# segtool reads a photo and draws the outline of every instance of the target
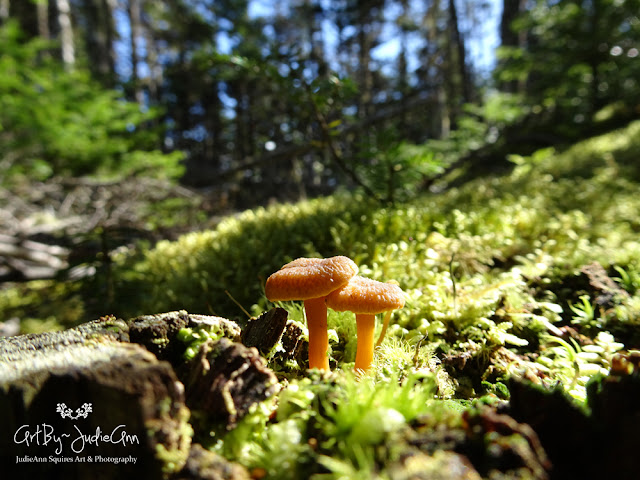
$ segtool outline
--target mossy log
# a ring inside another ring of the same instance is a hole
[[[132,478],[167,479],[190,478],[202,471],[201,478],[248,479],[247,471],[211,454],[192,442],[193,430],[189,422],[191,412],[184,399],[192,393],[184,388],[176,369],[189,376],[189,363],[181,356],[186,347],[175,337],[182,327],[213,326],[229,339],[221,339],[221,352],[241,352],[230,371],[226,367],[225,356],[217,353],[215,345],[207,345],[210,365],[217,373],[217,384],[205,385],[207,377],[201,379],[198,388],[205,404],[208,397],[217,398],[221,395],[218,386],[236,407],[234,420],[239,419],[252,404],[272,394],[275,377],[265,367],[256,350],[232,341],[240,338],[240,327],[226,319],[173,312],[165,314],[141,317],[126,322],[112,317],[100,319],[66,331],[4,338],[0,339],[0,406],[3,412],[0,422],[0,463],[4,478],[91,479]],[[254,376],[256,365],[260,367],[263,376]],[[228,418],[221,415],[219,420],[226,425]]]
[[[249,321],[242,332],[242,343],[247,346],[257,348],[260,354],[266,357],[271,355],[275,346],[280,342],[286,327],[288,314],[286,310],[276,307]]]
[[[187,405],[200,413],[201,418],[209,426],[213,424],[229,429],[236,425],[237,421],[247,414],[251,405],[267,398],[277,392],[278,384],[276,376],[269,370],[255,348],[250,348],[223,338],[215,342],[209,341],[201,347],[198,354],[182,371],[181,378],[186,386],[187,396]]]

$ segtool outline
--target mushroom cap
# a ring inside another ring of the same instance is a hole
[[[345,256],[336,256],[324,259],[314,258],[299,258],[285,265],[279,270],[268,277],[265,287],[265,292],[268,299],[272,301],[303,300],[323,297],[347,283],[358,271],[358,267],[352,260]]]
[[[353,276],[346,285],[331,293],[327,296],[326,301],[327,306],[337,311],[351,311],[357,314],[375,314],[391,310],[402,308],[405,303],[404,295],[401,289],[397,284],[391,283],[384,283],[358,276]]]

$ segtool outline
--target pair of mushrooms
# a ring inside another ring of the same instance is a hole
[[[352,311],[356,314],[357,334],[357,344],[355,369],[366,371],[372,363],[374,347],[375,314],[402,308],[404,304],[403,292],[396,284],[380,282],[357,276],[358,267],[352,260],[343,255],[324,259],[312,258],[299,258],[287,264],[268,278],[265,287],[266,297],[271,301],[303,300],[305,309],[309,334],[309,368],[315,368],[329,370],[328,356],[327,306],[337,311]]]

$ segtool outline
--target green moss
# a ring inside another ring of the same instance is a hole
[[[342,193],[320,199],[251,210],[224,219],[214,230],[187,234],[174,242],[164,242],[136,254],[121,252],[114,259],[114,313],[126,319],[144,313],[184,309],[192,313],[212,313],[231,318],[244,315],[231,297],[256,316],[270,307],[263,294],[264,279],[291,259],[301,256],[349,255],[359,265],[361,274],[382,281],[397,280],[406,293],[406,307],[394,313],[384,341],[377,350],[372,371],[357,381],[351,373],[356,347],[354,315],[329,311],[333,374],[305,378],[306,372],[289,367],[280,398],[256,406],[232,432],[216,432],[209,440],[213,448],[248,467],[264,469],[270,479],[289,471],[290,478],[306,478],[330,469],[332,475],[378,475],[380,465],[392,458],[390,439],[417,420],[434,428],[455,425],[469,401],[484,394],[483,399],[509,398],[508,376],[536,378],[542,389],[558,388],[583,405],[589,380],[607,372],[614,352],[640,341],[640,217],[640,184],[640,121],[625,128],[577,144],[564,151],[542,150],[528,157],[513,157],[514,169],[500,176],[480,178],[438,194],[424,192],[393,206],[379,206],[357,194]],[[25,330],[37,328],[29,318],[49,319],[45,329],[77,322],[89,309],[89,300],[80,297],[87,285],[34,282],[0,290],[0,310],[5,318],[20,317]],[[620,295],[606,309],[572,283],[581,266],[599,261],[629,295]],[[176,337],[186,345],[186,357],[194,356],[202,342],[220,337],[223,332],[183,328]],[[301,302],[282,302],[292,320],[305,322]],[[558,327],[572,327],[576,341],[559,339]]]
[[[190,414],[189,408],[182,406],[168,422],[173,424],[174,428],[170,432],[166,431],[159,432],[160,428],[167,429],[167,427],[162,425],[162,420],[147,424],[147,432],[150,437],[154,437],[155,445],[155,456],[162,466],[162,472],[167,476],[180,470],[184,465],[188,457],[193,433],[193,428],[189,422]],[[162,417],[166,419],[170,413],[172,403],[172,399],[166,399],[157,406]]]
[[[225,336],[225,332],[223,328],[220,328],[214,325],[204,324],[195,328],[189,327],[181,328],[176,335],[176,339],[185,344],[185,350],[183,355],[186,360],[191,360],[198,352],[201,346],[209,340],[216,341]]]

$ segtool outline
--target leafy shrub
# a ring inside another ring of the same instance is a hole
[[[143,111],[138,104],[124,100],[120,92],[104,89],[91,80],[89,72],[79,67],[67,72],[59,62],[41,53],[48,45],[40,39],[23,42],[16,22],[8,22],[0,28],[0,49],[3,53],[0,59],[0,164],[2,182],[8,182],[18,176],[41,179],[56,175],[99,175],[109,177],[122,177],[143,172],[147,175],[175,179],[183,174],[181,151],[165,154],[158,150],[158,133],[152,126],[160,112],[153,110]]]

